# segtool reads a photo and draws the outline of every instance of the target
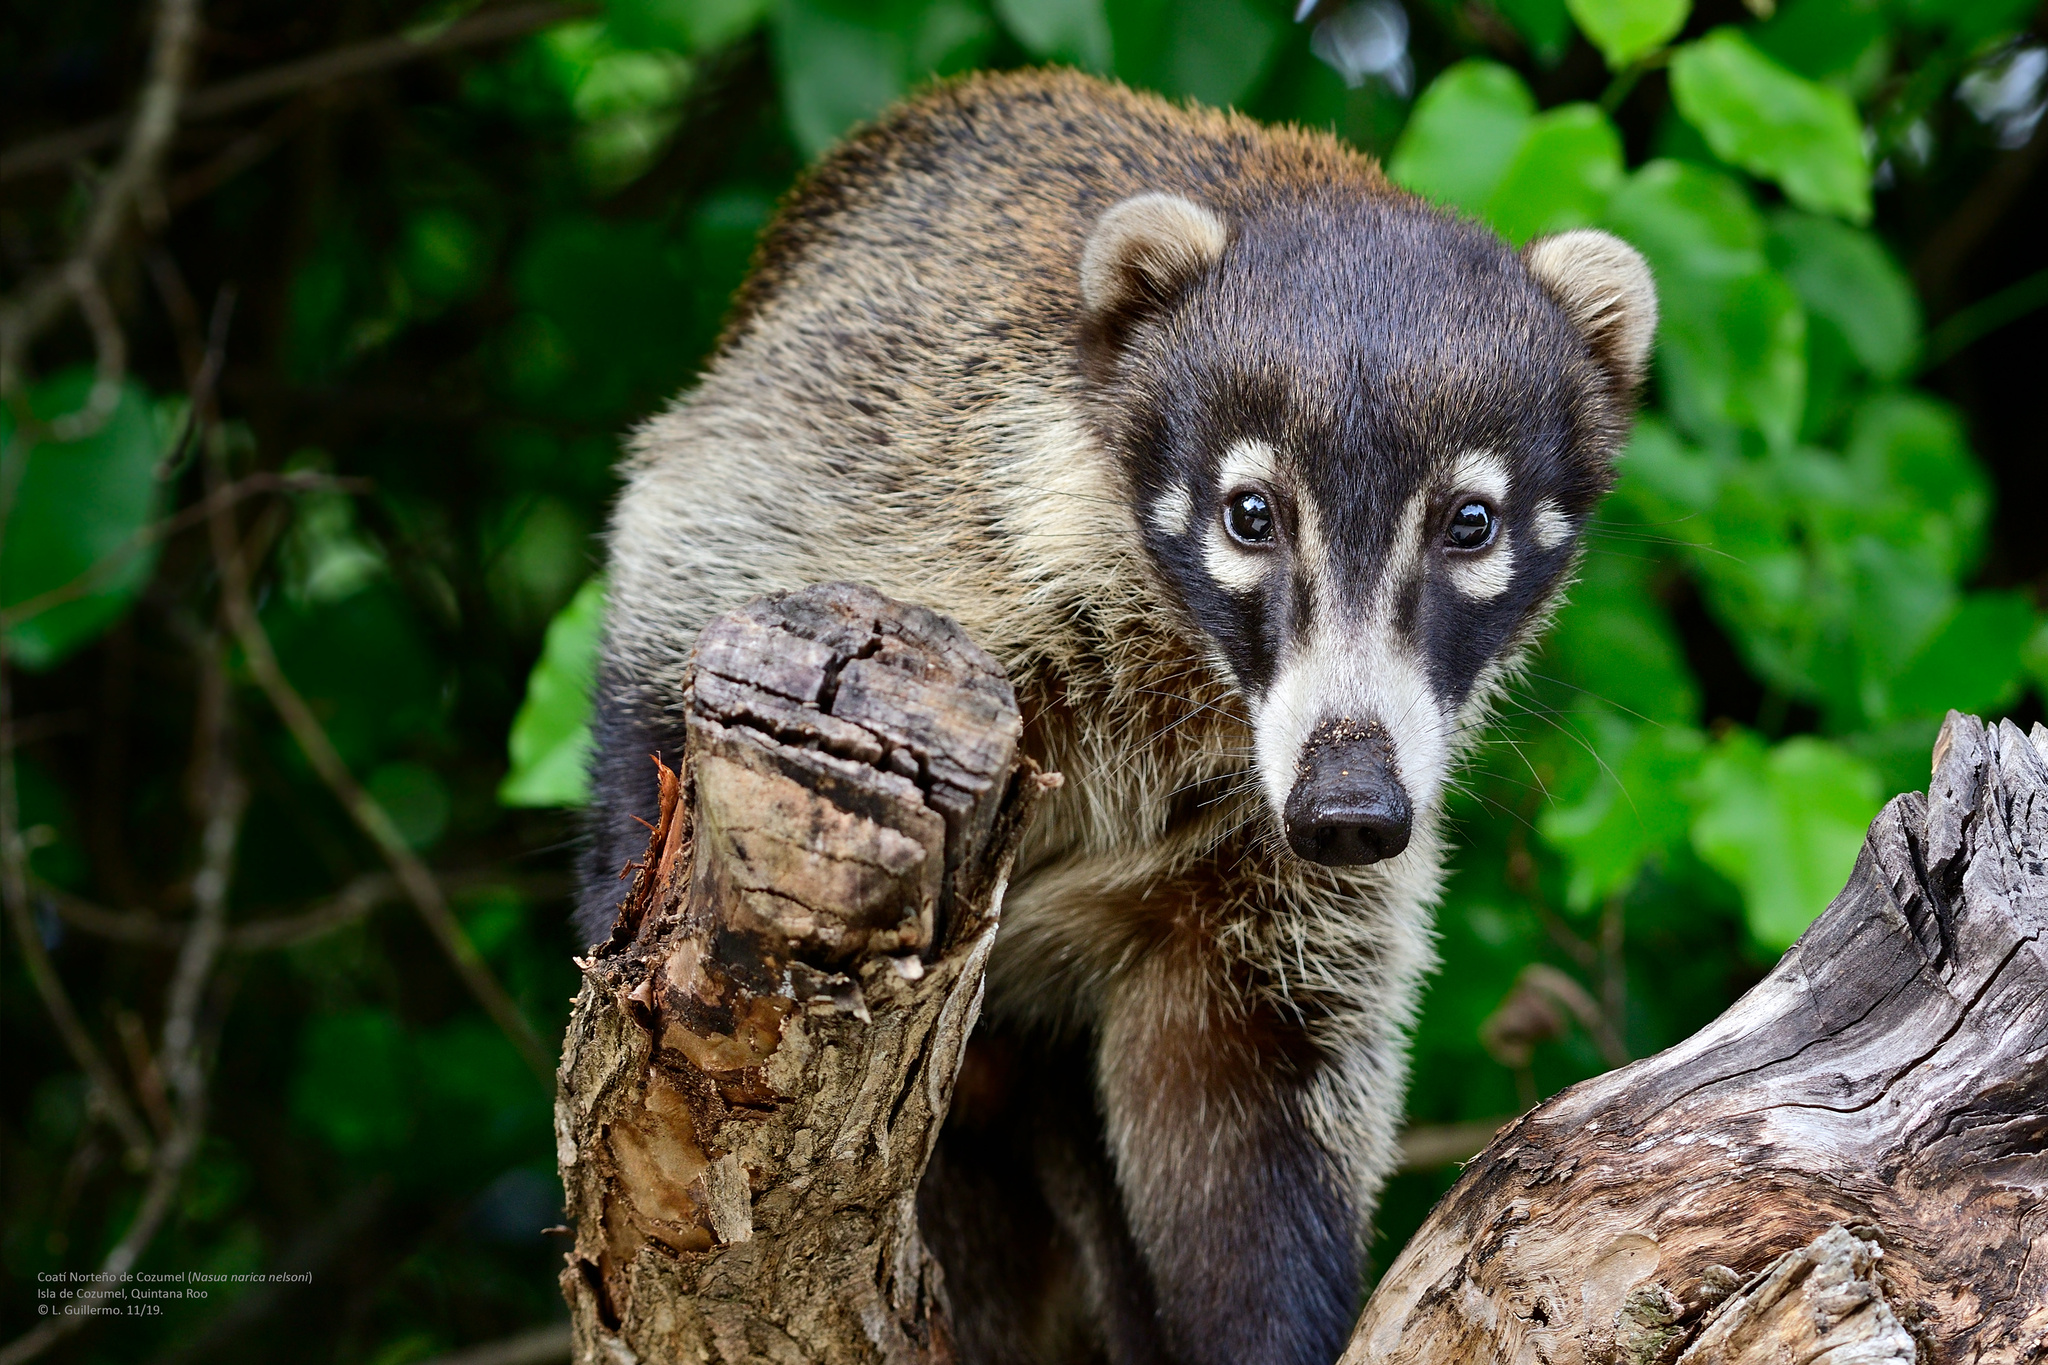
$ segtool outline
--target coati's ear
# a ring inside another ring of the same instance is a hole
[[[1116,330],[1114,320],[1170,301],[1191,279],[1220,257],[1228,242],[1228,230],[1221,217],[1181,195],[1149,193],[1124,200],[1104,212],[1089,235],[1080,259],[1080,287],[1086,317],[1096,330]]]
[[[1633,390],[1642,378],[1657,324],[1658,306],[1654,280],[1642,256],[1633,247],[1608,233],[1584,228],[1538,239],[1523,247],[1522,256],[1527,268],[1567,313],[1596,358],[1625,393]]]

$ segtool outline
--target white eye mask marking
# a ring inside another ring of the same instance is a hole
[[[1192,496],[1186,488],[1177,485],[1160,496],[1153,505],[1150,516],[1153,526],[1163,534],[1176,537],[1186,534],[1193,510]]]
[[[1271,551],[1248,548],[1233,540],[1223,526],[1220,505],[1208,515],[1203,543],[1203,565],[1213,580],[1234,592],[1254,591],[1280,561]],[[1220,498],[1226,500],[1235,492],[1250,488],[1272,493],[1277,482],[1277,457],[1271,446],[1262,441],[1247,438],[1230,445],[1219,461],[1216,489]]]
[[[1219,584],[1235,592],[1249,592],[1258,588],[1276,561],[1274,556],[1248,550],[1232,541],[1219,522],[1209,526],[1203,545],[1203,563],[1210,577]]]
[[[1505,524],[1498,527],[1494,541],[1487,549],[1473,554],[1451,556],[1448,561],[1450,581],[1465,596],[1486,602],[1498,597],[1513,583],[1514,552]],[[1452,491],[1458,496],[1476,496],[1490,503],[1497,518],[1503,520],[1512,474],[1505,461],[1490,451],[1469,451],[1460,456],[1451,472]]]
[[[1265,442],[1253,439],[1244,439],[1236,442],[1225,451],[1218,464],[1217,489],[1223,498],[1247,486],[1271,491],[1277,480],[1277,457],[1272,447]]]
[[[1497,510],[1505,507],[1511,482],[1510,468],[1500,456],[1488,451],[1470,451],[1461,455],[1453,467],[1450,479],[1452,493],[1475,495],[1489,501]]]
[[[1484,601],[1489,601],[1500,596],[1513,583],[1514,551],[1508,529],[1503,525],[1497,529],[1494,542],[1489,548],[1476,554],[1452,556],[1449,560],[1449,579],[1462,595]]]
[[[1549,551],[1564,543],[1571,536],[1573,528],[1570,521],[1552,500],[1545,499],[1537,505],[1532,521],[1532,536],[1539,549]]]

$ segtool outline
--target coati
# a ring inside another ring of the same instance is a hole
[[[1044,70],[939,84],[853,136],[806,177],[773,221],[702,382],[634,435],[613,520],[583,925],[601,937],[657,802],[650,753],[678,761],[680,686],[694,636],[709,618],[758,593],[847,578],[948,613],[1009,669],[1035,758],[1066,776],[1019,855],[988,977],[986,1009],[919,1202],[965,1361],[1325,1363],[1337,1356],[1356,1308],[1369,1218],[1397,1151],[1408,1027],[1431,951],[1446,779],[1557,599],[1624,433],[1655,325],[1655,290],[1639,254],[1607,234],[1574,230],[1512,250],[1488,229],[1429,207],[1330,136],[1174,104],[1077,74]]]

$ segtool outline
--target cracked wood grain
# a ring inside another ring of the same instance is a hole
[[[1021,719],[1001,668],[943,617],[851,585],[833,584],[759,600],[711,624],[697,642],[688,694],[684,768],[661,773],[659,816],[610,938],[587,959],[559,1074],[557,1152],[577,1241],[562,1277],[580,1361],[921,1362],[952,1359],[937,1272],[917,1237],[914,1193],[949,1103],[963,1045],[976,1020],[1008,868],[1035,800],[1057,782],[1020,755]]]
[[[1874,822],[1846,888],[1764,981],[1699,1035],[1663,1053],[1573,1087],[1501,1131],[1392,1265],[1364,1311],[1343,1365],[1675,1365],[2035,1365],[2048,1360],[2048,769],[2048,728],[2027,734],[1951,713],[1936,745],[1930,791],[1896,797]]]

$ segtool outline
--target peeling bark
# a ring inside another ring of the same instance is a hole
[[[662,770],[660,815],[609,939],[587,959],[558,1077],[557,1152],[577,1241],[562,1277],[580,1361],[917,1362],[951,1360],[937,1270],[918,1239],[914,1193],[949,1103],[962,1048],[975,1022],[1009,866],[1035,799],[1057,782],[1018,753],[1022,722],[1001,668],[944,618],[843,583],[759,601],[717,621],[699,637],[690,686],[684,771]]]
[[[2048,728],[2025,734],[1952,714],[1937,743],[1930,793],[1898,796],[1874,822],[1847,888],[1766,979],[1700,1035],[1661,1054],[1573,1087],[1507,1127],[1472,1165],[1387,1272],[1358,1325],[1344,1365],[1670,1365],[1947,1365],[2011,1365],[2048,1360],[2048,762]]]

